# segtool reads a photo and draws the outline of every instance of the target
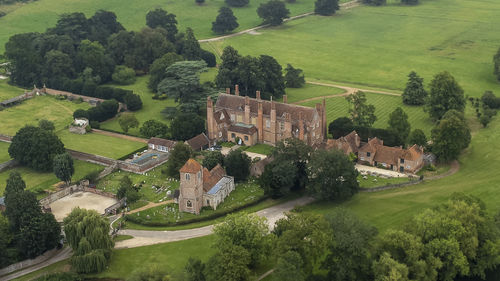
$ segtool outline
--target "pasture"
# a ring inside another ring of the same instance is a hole
[[[219,41],[203,44],[204,48],[221,54],[224,47],[231,45],[242,55],[270,55],[276,58],[281,65],[291,64],[295,67],[303,69],[307,80],[327,82],[331,81],[398,90],[404,89],[408,73],[413,70],[423,77],[426,86],[436,73],[446,70],[456,77],[468,96],[479,96],[486,90],[491,90],[500,94],[500,85],[493,75],[492,58],[500,46],[500,39],[496,28],[500,23],[500,2],[485,0],[441,0],[437,1],[423,0],[416,6],[405,6],[398,4],[393,0],[389,0],[388,6],[376,7],[363,6],[341,11],[333,17],[313,16],[289,22],[281,26],[259,30],[260,35],[252,35],[248,34]]]
[[[7,79],[1,80],[0,78],[0,101],[6,100],[23,94],[24,90],[22,89],[8,84],[8,80]]]
[[[78,103],[65,100],[59,100],[51,96],[38,96],[22,102],[21,104],[9,107],[0,112],[0,133],[13,136],[18,130],[26,125],[38,125],[39,120],[45,119],[53,122],[57,131],[62,129],[70,125],[73,119],[72,114],[77,109],[86,109],[91,106],[87,103]]]
[[[8,153],[8,148],[10,145],[10,143],[0,141],[0,163],[3,163],[10,160],[11,158]]]
[[[51,172],[39,172],[32,169],[25,167],[19,166],[4,171],[0,173],[0,197],[4,193],[6,181],[12,171],[16,171],[20,173],[22,177],[26,184],[26,189],[36,193],[39,195],[43,195],[43,190],[52,188],[51,186],[61,181]],[[77,182],[82,179],[87,175],[92,172],[96,171],[100,171],[104,169],[104,167],[99,165],[77,160],[74,160],[75,173],[72,178],[72,182]]]
[[[4,46],[10,36],[20,33],[33,32],[42,32],[55,25],[59,16],[65,13],[82,12],[88,17],[92,16],[96,11],[101,9],[115,12],[117,19],[128,30],[139,30],[145,26],[146,22],[145,17],[147,12],[155,8],[162,8],[176,15],[179,30],[184,31],[188,26],[193,29],[198,39],[215,37],[211,30],[212,23],[217,16],[219,8],[225,5],[223,0],[206,0],[203,5],[197,5],[195,1],[175,0],[163,1],[159,0],[145,1],[123,0],[115,0],[101,1],[97,0],[75,1],[51,0],[40,0],[8,8],[2,8],[10,13],[0,19],[0,53],[4,52]],[[243,30],[260,25],[262,21],[258,16],[256,11],[260,4],[268,0],[252,0],[248,6],[241,8],[233,8],[233,12],[238,19],[239,27],[236,31]],[[314,0],[301,0],[293,4],[287,4],[287,8],[290,10],[291,16],[313,11],[314,7]]]
[[[162,116],[161,111],[167,107],[174,107],[178,105],[173,99],[159,100],[152,100],[153,93],[146,87],[149,80],[149,75],[144,75],[146,76],[137,77],[137,81],[133,85],[123,86],[113,85],[113,86],[129,90],[133,90],[135,94],[140,95],[143,105],[141,109],[133,113],[138,120],[140,124],[138,128],[133,128],[129,129],[128,133],[136,136],[140,136],[139,128],[145,122],[152,119],[166,123],[169,123]],[[101,124],[101,128],[120,132],[124,132],[123,131],[118,122],[118,116],[102,123]]]
[[[330,87],[321,86],[309,84],[305,84],[302,88],[286,88],[285,92],[287,95],[288,103],[296,103],[308,99],[312,98],[325,97],[341,94],[345,92],[343,89]],[[321,101],[319,99],[316,103]]]

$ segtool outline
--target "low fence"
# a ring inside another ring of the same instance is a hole
[[[69,149],[66,149],[69,154],[74,158],[79,160],[97,164],[106,166],[110,166],[116,163],[118,161],[113,159],[102,156],[86,153],[73,150]]]
[[[1,172],[10,168],[14,167],[18,165],[18,162],[15,160],[9,160],[9,161],[2,163],[0,163],[0,172]]]
[[[88,192],[103,196],[105,197],[112,198],[116,199],[116,195],[108,192],[103,191],[98,189],[86,187],[80,187],[80,191]]]
[[[0,141],[7,142],[11,142],[12,140],[12,136],[11,136],[0,134]]]
[[[423,181],[423,177],[421,177],[421,178],[407,182],[396,184],[389,184],[384,186],[373,188],[359,188],[359,191],[362,192],[375,192],[380,191],[394,189],[409,186],[418,184],[422,182]]]
[[[50,194],[46,197],[40,200],[39,201],[41,206],[47,206],[56,201],[74,192],[81,191],[83,190],[83,187],[77,185],[73,185],[65,188],[61,190]]]
[[[0,269],[0,279],[2,279],[1,276],[11,273],[18,270],[38,264],[47,260],[55,255],[59,250],[55,249],[47,251],[45,253],[39,256],[34,259],[30,259],[26,260],[13,264],[10,265],[4,268]]]

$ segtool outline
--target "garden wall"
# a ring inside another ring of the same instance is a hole
[[[74,185],[65,188],[61,190],[50,194],[46,197],[40,200],[39,201],[41,206],[47,206],[56,201],[74,192],[81,191],[83,190],[83,187],[78,185]]]
[[[84,161],[101,165],[108,166],[115,164],[117,161],[113,159],[97,155],[81,152],[69,149],[66,149],[67,151],[73,158]]]
[[[0,141],[6,142],[10,142],[12,141],[12,137],[7,135],[0,134]]]
[[[409,186],[421,183],[423,181],[423,177],[420,178],[416,180],[410,180],[412,181],[396,184],[391,184],[379,187],[373,188],[359,188],[359,191],[362,192],[374,192],[386,190],[399,188],[407,186]]]
[[[0,269],[0,276],[5,275],[24,268],[29,267],[33,265],[38,264],[47,260],[55,255],[59,250],[55,249],[47,251],[45,253],[39,256],[34,259],[30,259],[26,260],[13,264],[10,265],[2,269]]]

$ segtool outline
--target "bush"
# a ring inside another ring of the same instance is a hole
[[[99,129],[100,127],[100,123],[97,121],[89,121],[90,127],[95,129]]]
[[[208,67],[215,67],[216,65],[216,58],[214,54],[210,52],[203,49],[201,49],[201,59],[205,61],[206,62]]]
[[[131,111],[136,111],[142,108],[143,103],[139,95],[133,94],[131,91],[124,96],[124,102],[127,106],[127,109]]]
[[[113,81],[121,85],[128,85],[133,84],[136,80],[135,71],[131,68],[121,65],[115,67],[114,74],[113,72],[112,77]]]
[[[91,183],[96,183],[98,177],[101,172],[99,171],[93,171],[84,176],[83,180],[87,180]]]

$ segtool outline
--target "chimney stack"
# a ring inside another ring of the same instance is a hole
[[[260,96],[261,92],[260,91],[256,91],[256,96],[257,100],[260,100],[261,98],[261,94]]]
[[[230,88],[226,88],[226,94],[228,94],[229,96],[230,92]]]
[[[240,94],[239,90],[239,86],[237,83],[235,86],[235,95],[238,96],[239,96],[239,92]]]
[[[283,103],[287,104],[288,103],[287,100],[287,96],[286,93],[283,97]]]

